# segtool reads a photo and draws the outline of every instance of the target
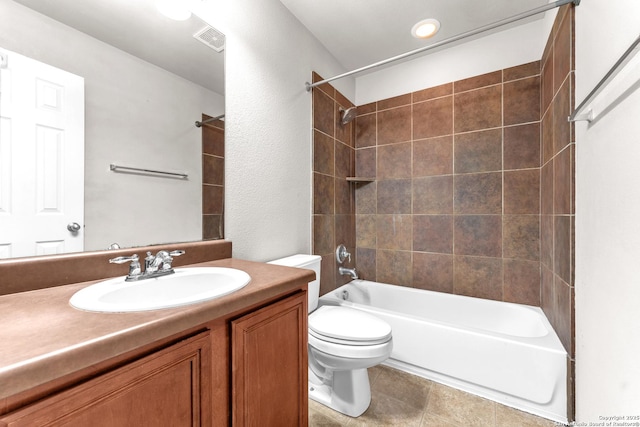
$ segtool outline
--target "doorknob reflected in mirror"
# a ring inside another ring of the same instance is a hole
[[[81,227],[78,223],[74,222],[67,224],[67,228],[70,232],[75,233],[77,233],[81,228]]]

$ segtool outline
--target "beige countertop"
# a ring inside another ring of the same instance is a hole
[[[97,313],[78,310],[70,306],[68,301],[75,292],[97,281],[92,281],[0,296],[0,400],[96,364],[219,318],[228,316],[300,288],[314,278],[314,271],[246,261],[229,258],[192,265],[192,267],[216,266],[240,269],[251,275],[251,282],[235,293],[216,299],[182,307],[132,313]]]

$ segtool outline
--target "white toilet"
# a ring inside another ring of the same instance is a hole
[[[272,261],[271,264],[310,269],[316,272],[316,280],[309,283],[308,291],[309,331],[308,339],[309,367],[309,397],[318,402],[344,414],[354,417],[361,415],[369,406],[371,399],[370,386],[367,369],[384,361],[390,356],[392,349],[392,338],[390,325],[381,319],[359,310],[341,306],[322,306],[318,308],[321,257],[316,255],[295,255]]]

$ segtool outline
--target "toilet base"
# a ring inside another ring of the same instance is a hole
[[[331,380],[326,380],[319,384],[315,384],[309,381],[309,397],[314,400],[332,409],[349,416],[353,417],[357,417],[366,411],[370,404],[371,400],[371,392],[367,368],[343,371],[334,371]],[[311,379],[312,373],[310,369],[309,375]]]

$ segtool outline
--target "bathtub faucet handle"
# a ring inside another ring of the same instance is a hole
[[[350,263],[351,261],[351,255],[347,250],[344,244],[342,244],[337,247],[336,252],[336,259],[339,264],[342,264],[347,258]]]

